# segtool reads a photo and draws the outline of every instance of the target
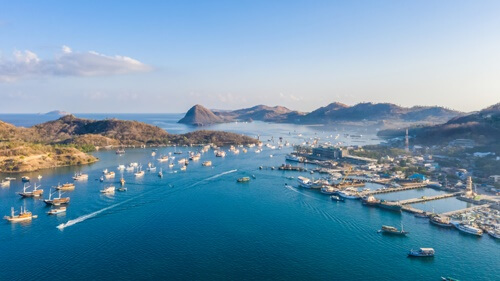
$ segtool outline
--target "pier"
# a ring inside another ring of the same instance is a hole
[[[402,205],[404,205],[415,204],[429,201],[436,200],[453,197],[457,196],[461,194],[461,192],[456,192],[458,193],[450,193],[433,196],[423,196],[420,198],[414,198],[405,200],[401,200],[398,202]]]
[[[440,214],[440,216],[451,216],[456,214],[460,214],[461,213],[476,210],[474,209],[486,208],[490,206],[491,205],[488,204],[484,205],[479,205],[471,207],[458,210],[448,212]]]
[[[365,194],[372,195],[387,193],[396,192],[409,190],[423,188],[427,187],[427,184],[414,184],[416,185],[412,185],[394,188],[379,189],[367,192]]]
[[[350,177],[346,177],[346,180],[352,180],[364,182],[369,182],[381,184],[385,184],[391,181],[391,179],[376,179],[378,180],[367,178],[360,178]]]

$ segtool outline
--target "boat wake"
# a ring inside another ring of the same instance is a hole
[[[63,229],[84,221],[88,219],[92,218],[100,214],[101,213],[119,206],[133,200],[138,198],[139,197],[144,195],[145,193],[139,195],[126,200],[122,202],[117,203],[94,212],[79,217],[75,219],[70,220],[57,226],[58,230],[63,230]],[[237,172],[237,168],[233,170],[227,171],[210,177],[194,183],[186,188],[192,187],[197,185],[203,182],[211,180],[222,176],[228,174],[232,173]],[[150,190],[148,193],[153,191],[154,190]]]
[[[101,213],[113,208],[117,207],[128,202],[137,198],[143,195],[140,195],[126,200],[122,202],[118,203],[112,205],[99,210],[79,217],[75,219],[70,220],[57,226],[58,230],[62,230],[65,228],[76,224],[96,216]]]
[[[313,196],[307,194],[303,192],[301,192],[293,187],[289,185],[286,185],[284,186],[291,190],[304,196],[309,197],[313,199],[323,201]]]

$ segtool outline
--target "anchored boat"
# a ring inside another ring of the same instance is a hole
[[[237,182],[241,183],[248,182],[250,181],[250,177],[243,177],[238,179],[237,178]]]
[[[408,234],[410,232],[404,231],[403,226],[401,223],[401,230],[398,230],[396,227],[383,225],[381,229],[381,230],[378,231],[386,234],[399,235],[404,236]]]
[[[66,207],[63,206],[63,207],[56,208],[52,209],[51,210],[46,213],[50,215],[55,215],[57,214],[66,212]]]
[[[105,189],[100,190],[101,193],[107,194],[111,194],[115,192],[115,186],[110,185],[110,186],[103,188]]]
[[[68,191],[73,190],[75,189],[75,185],[71,183],[64,183],[66,184],[56,186],[55,189],[63,191]]]
[[[408,254],[408,256],[413,257],[433,257],[435,254],[435,252],[433,248],[420,248],[419,250],[415,250],[411,249]]]
[[[15,215],[15,212],[13,206],[11,209],[11,215],[9,216],[4,216],[4,220],[5,219],[10,222],[14,223],[19,222],[30,221],[34,218],[37,218],[37,216],[28,211],[24,208],[24,210],[22,206],[21,207],[19,215]]]
[[[25,191],[31,186],[28,184],[24,184],[23,188],[23,192],[17,193],[21,196],[26,198],[27,197],[39,197],[43,195],[43,189],[38,189],[40,186],[41,185],[37,186],[36,183],[35,183],[33,191]]]
[[[58,206],[62,204],[68,204],[70,200],[70,197],[61,197],[62,195],[61,191],[59,189],[58,193],[58,197],[53,199],[52,198],[53,192],[52,194],[50,190],[49,197],[49,199],[45,199],[44,201],[47,205],[51,205]]]

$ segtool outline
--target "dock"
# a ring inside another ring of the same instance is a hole
[[[393,188],[379,189],[367,192],[365,194],[372,195],[387,193],[396,192],[409,190],[423,188],[427,187],[427,184],[414,184],[416,185],[412,185],[406,186]]]
[[[456,214],[460,214],[461,213],[476,210],[474,209],[486,208],[490,206],[491,205],[488,204],[484,205],[479,205],[471,207],[458,210],[448,212],[440,214],[440,216],[451,216]]]
[[[368,182],[381,184],[385,184],[391,181],[391,179],[378,179],[364,178],[346,177],[346,180],[352,180],[364,182]]]
[[[423,196],[420,198],[413,198],[405,200],[401,200],[398,202],[402,205],[416,204],[429,201],[436,200],[453,197],[457,196],[463,193],[459,192],[455,192],[457,193],[449,193],[433,196]]]

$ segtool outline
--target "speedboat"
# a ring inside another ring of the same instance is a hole
[[[52,209],[51,210],[46,213],[50,215],[55,215],[61,213],[66,212],[66,207],[63,206],[63,207],[56,208]]]
[[[419,250],[415,250],[411,249],[408,254],[408,256],[413,257],[433,257],[435,254],[435,252],[433,248],[420,248]]]
[[[125,187],[121,187],[117,189],[118,191],[122,192],[127,191],[127,188]]]
[[[336,195],[332,195],[331,197],[330,195],[331,200],[335,201],[344,202],[345,202],[345,199]]]

